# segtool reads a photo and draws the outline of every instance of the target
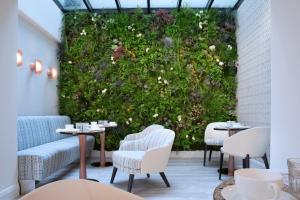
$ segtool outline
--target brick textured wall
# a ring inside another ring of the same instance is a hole
[[[270,126],[270,100],[271,90],[270,86],[271,82],[270,78],[271,72],[270,50],[271,48],[271,23],[270,21],[271,17],[270,4],[271,0],[248,0],[243,2],[243,3],[237,12],[237,22],[238,26],[237,31],[238,57],[238,72],[237,76],[238,84],[237,95],[238,101],[237,110],[238,120],[252,126]]]

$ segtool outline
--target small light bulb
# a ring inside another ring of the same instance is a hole
[[[53,68],[48,69],[47,74],[50,79],[56,79],[58,75],[58,73],[56,69],[56,68],[53,67]]]
[[[17,52],[16,56],[17,62],[17,66],[21,66],[23,63],[23,54],[21,50],[19,49]]]
[[[35,66],[35,72],[38,74],[42,72],[42,67],[43,69],[42,64],[40,61],[36,61]]]
[[[40,60],[36,60],[33,64],[32,62],[30,66],[31,68],[31,70],[35,72],[37,74],[38,74],[42,73],[43,67],[42,62]]]

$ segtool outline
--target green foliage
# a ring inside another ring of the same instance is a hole
[[[116,121],[120,126],[107,136],[107,149],[118,149],[119,141],[127,134],[137,132],[142,128],[154,123],[161,124],[175,131],[176,135],[174,146],[175,150],[182,150],[199,149],[203,141],[205,127],[209,122],[218,121],[235,120],[235,114],[236,68],[235,63],[237,58],[234,17],[230,13],[223,11],[197,11],[190,9],[183,9],[179,12],[160,10],[148,15],[139,10],[134,13],[117,13],[93,14],[84,12],[67,13],[64,18],[63,41],[60,53],[61,67],[59,85],[60,114],[70,115],[73,121],[94,121],[100,119],[106,119]]]

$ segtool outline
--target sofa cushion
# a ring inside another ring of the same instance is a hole
[[[70,118],[67,116],[23,116],[19,117],[18,116],[17,125],[18,148],[18,151],[22,150],[41,145],[47,143],[55,141],[59,139],[65,138],[69,136],[66,136],[58,133],[57,134],[55,130],[59,128],[63,128],[65,124],[70,123]]]
[[[78,136],[66,138],[56,141],[44,144],[27,149],[18,152],[19,180],[41,180],[57,170],[69,164],[75,160],[79,159],[79,141]],[[94,136],[88,136],[86,142],[87,140],[87,153],[91,152],[94,146]]]
[[[113,153],[112,158],[114,166],[120,169],[129,173],[140,173],[141,169],[141,165],[143,157],[145,154],[145,152],[143,151],[116,151],[114,152]]]

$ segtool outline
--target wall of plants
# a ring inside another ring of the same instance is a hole
[[[107,13],[96,14],[85,12],[72,12],[64,15],[63,40],[60,51],[59,105],[60,113],[70,116],[74,122],[91,121],[105,119],[116,121],[119,126],[107,133],[107,149],[118,149],[119,142],[125,135],[136,132],[153,123],[160,124],[175,131],[176,135],[174,150],[193,150],[202,148],[205,127],[209,122],[235,120],[236,92],[236,62],[237,56],[234,17],[231,12],[214,10],[210,11],[194,10],[186,8],[179,12],[175,11],[157,10],[150,14],[146,14],[138,8],[135,12]]]

